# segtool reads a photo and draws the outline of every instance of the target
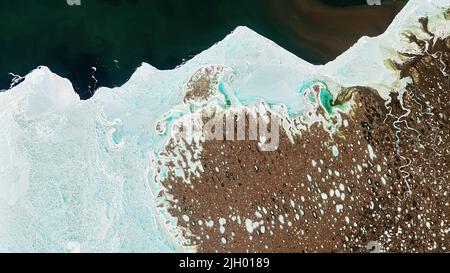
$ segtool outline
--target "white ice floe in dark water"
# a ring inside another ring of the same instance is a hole
[[[162,148],[168,137],[154,131],[156,122],[168,111],[182,116],[189,111],[183,103],[184,93],[183,88],[187,79],[201,67],[215,64],[230,68],[231,72],[223,80],[235,103],[252,105],[261,100],[286,105],[292,114],[299,114],[304,106],[300,103],[298,90],[306,83],[318,80],[326,82],[334,97],[340,86],[364,85],[374,87],[385,96],[393,86],[402,86],[397,73],[386,67],[384,61],[389,58],[397,60],[396,50],[411,51],[417,50],[400,34],[407,29],[420,35],[418,17],[430,16],[430,30],[441,35],[449,35],[450,24],[443,17],[444,8],[449,8],[450,0],[411,0],[383,36],[372,38],[365,37],[334,61],[322,66],[311,65],[247,28],[240,27],[222,41],[174,70],[160,71],[144,63],[122,87],[111,89],[101,87],[89,101],[81,101],[74,91],[70,82],[52,73],[47,67],[40,67],[26,76],[24,81],[0,95],[0,251],[55,252],[152,252],[196,251],[179,246],[183,243],[174,221],[164,210],[157,207],[159,187],[153,180],[153,167],[155,156]]]

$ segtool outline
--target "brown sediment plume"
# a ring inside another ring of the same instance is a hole
[[[375,90],[365,87],[352,87],[343,90],[333,104],[340,104],[350,100],[354,102],[351,113],[343,115],[342,127],[332,135],[319,123],[314,124],[291,141],[285,132],[280,134],[280,144],[278,150],[271,152],[260,152],[257,141],[206,141],[202,143],[199,157],[202,167],[199,175],[190,175],[188,182],[171,170],[163,181],[170,206],[169,212],[176,218],[185,235],[200,252],[366,252],[373,241],[387,252],[448,252],[450,247],[449,227],[450,151],[449,101],[450,97],[450,52],[447,38],[424,44],[423,53],[398,66],[403,77],[411,77],[413,81],[403,90],[393,90],[388,101],[383,100]],[[181,156],[178,165],[188,161],[186,156]]]
[[[283,5],[280,5],[278,0],[271,0],[268,5],[270,14],[278,24],[283,26],[283,36],[288,38],[294,42],[297,48],[304,52],[311,52],[323,63],[330,61],[352,46],[361,36],[376,36],[384,32],[407,1],[383,1],[382,5],[376,6],[371,6],[366,4],[342,7],[334,7],[320,2],[322,1],[302,0],[289,0],[283,1]]]

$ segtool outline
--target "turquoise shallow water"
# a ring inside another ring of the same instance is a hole
[[[293,118],[322,106],[330,114],[336,114],[336,108],[329,103],[340,87],[338,81],[348,80],[353,84],[365,84],[368,76],[360,71],[359,66],[366,67],[381,73],[371,75],[370,80],[377,81],[382,74],[384,81],[396,76],[383,68],[383,58],[373,58],[379,54],[380,44],[375,38],[368,45],[364,44],[354,52],[356,58],[343,60],[346,70],[341,70],[339,61],[335,66],[321,67],[311,65],[247,28],[238,28],[234,33],[208,50],[201,53],[177,69],[162,71],[146,64],[142,65],[127,83],[117,88],[100,88],[90,100],[80,100],[72,88],[72,83],[43,67],[32,72],[23,83],[8,91],[0,94],[0,140],[0,152],[0,214],[0,251],[69,252],[168,252],[193,250],[180,247],[180,237],[174,221],[163,208],[159,208],[161,186],[154,177],[155,161],[164,157],[159,154],[168,138],[170,126],[175,120],[192,114],[192,107],[183,103],[186,83],[193,74],[204,66],[220,64],[228,69],[220,79],[219,93],[225,97],[221,107],[245,105],[254,106],[263,101],[275,107],[279,104],[285,105]],[[162,119],[166,130],[165,134],[158,132],[155,128]],[[324,121],[326,117],[312,116],[311,121]]]
[[[0,149],[8,157],[0,157],[0,166],[7,166],[0,171],[0,244],[4,251],[71,252],[158,252],[191,251],[180,247],[180,237],[174,237],[177,232],[174,221],[163,208],[158,207],[161,187],[154,178],[155,161],[167,140],[170,128],[175,120],[190,114],[192,108],[183,103],[186,80],[204,65],[221,63],[233,71],[221,78],[220,90],[229,98],[230,105],[222,106],[255,105],[261,100],[276,103],[289,104],[303,95],[298,91],[308,64],[248,29],[240,28],[232,35],[214,47],[196,57],[180,68],[169,71],[158,71],[148,65],[143,65],[123,87],[112,89],[101,88],[89,101],[79,101],[69,82],[44,67],[36,70],[14,89],[0,95],[1,114]],[[154,127],[160,120],[165,120],[166,133],[161,135]],[[292,105],[293,113],[300,110],[301,103]],[[270,93],[268,88],[275,88],[279,93]],[[269,77],[268,71],[279,71]],[[30,234],[29,229],[36,231]]]

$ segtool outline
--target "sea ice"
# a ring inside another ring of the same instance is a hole
[[[322,66],[313,66],[245,27],[239,27],[222,41],[176,69],[161,72],[147,64],[142,64],[127,83],[117,89],[100,88],[89,101],[81,101],[75,93],[69,81],[58,76],[44,66],[34,70],[18,85],[0,95],[0,251],[21,252],[150,252],[195,251],[181,246],[183,239],[175,234],[180,234],[175,222],[164,209],[158,207],[160,186],[154,182],[153,167],[155,157],[165,144],[168,135],[154,130],[156,123],[168,112],[182,116],[190,111],[183,103],[184,93],[183,88],[187,79],[201,67],[217,64],[229,68],[229,74],[224,76],[225,87],[234,104],[255,105],[261,100],[274,104],[285,104],[292,115],[298,115],[307,106],[299,101],[304,85],[314,81],[325,81],[331,96],[336,96],[340,86],[363,85],[373,87],[386,95],[393,86],[401,84],[396,73],[385,66],[384,61],[388,58],[397,59],[396,50],[415,50],[401,35],[403,31],[417,29],[417,19],[422,16],[430,16],[430,30],[448,36],[450,25],[442,18],[443,7],[449,8],[450,0],[411,0],[383,35],[372,38],[365,37],[334,61]]]

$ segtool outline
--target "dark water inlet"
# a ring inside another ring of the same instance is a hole
[[[368,4],[367,0],[250,0],[242,1],[220,0],[211,1],[195,0],[184,1],[176,0],[157,1],[153,0],[80,0],[80,5],[76,5],[78,1],[66,0],[36,1],[17,0],[0,2],[0,17],[3,22],[0,26],[0,89],[6,89],[10,86],[12,77],[9,73],[23,75],[40,65],[45,65],[58,74],[71,80],[76,90],[83,99],[89,98],[96,87],[103,86],[113,87],[124,83],[142,62],[146,62],[160,69],[171,69],[221,40],[237,26],[245,25],[274,41],[303,59],[313,63],[326,63],[342,53],[363,35],[373,36],[382,33],[405,3],[401,0],[385,0],[378,6]]]

